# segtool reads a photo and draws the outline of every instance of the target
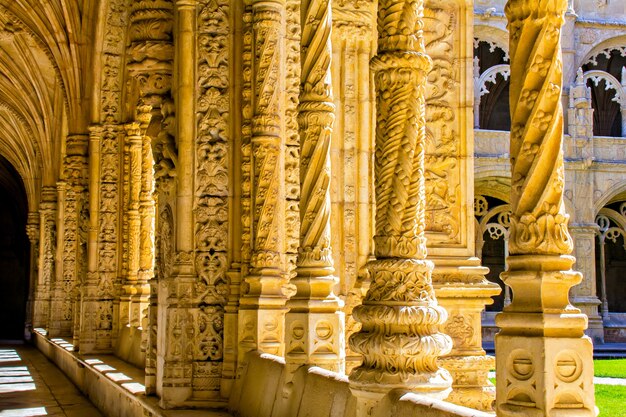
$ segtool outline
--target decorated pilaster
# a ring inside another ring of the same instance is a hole
[[[501,292],[499,286],[488,281],[485,276],[488,271],[475,256],[475,224],[473,208],[474,159],[473,134],[472,96],[476,112],[484,89],[475,87],[480,81],[478,60],[473,57],[473,7],[464,2],[442,2],[426,0],[424,16],[426,52],[434,62],[426,88],[426,146],[425,165],[426,199],[425,229],[428,246],[428,257],[435,265],[432,276],[437,302],[448,312],[448,319],[439,330],[450,336],[453,342],[452,351],[439,359],[440,365],[450,372],[453,379],[452,390],[446,401],[485,411],[491,411],[495,398],[495,388],[488,378],[488,373],[495,365],[495,358],[487,356],[482,348],[481,313],[485,305],[493,303],[491,297]]]
[[[561,101],[562,73],[560,34],[567,5],[567,0],[544,1],[510,0],[505,8],[510,36],[511,73],[510,96],[512,126],[510,150],[512,175],[509,271],[502,274],[503,281],[513,289],[513,301],[495,320],[501,332],[496,336],[497,380],[496,413],[502,417],[523,415],[548,416],[565,415],[596,416],[593,382],[593,347],[590,339],[583,334],[587,324],[587,317],[569,304],[568,293],[570,288],[582,280],[581,274],[570,270],[575,260],[570,255],[573,245],[567,226],[569,216],[565,212],[563,200],[564,172],[562,144],[563,116]]]
[[[42,190],[39,208],[39,231],[40,235],[38,277],[35,288],[34,305],[33,328],[44,328],[48,327],[48,323],[51,292],[51,288],[55,274],[56,236],[56,191],[54,187],[45,186]]]
[[[352,317],[352,309],[362,301],[369,283],[365,266],[373,256],[374,214],[374,176],[372,163],[374,151],[375,96],[373,90],[373,76],[369,68],[369,61],[376,52],[376,2],[364,3],[359,1],[339,2],[332,3],[332,45],[333,55],[331,64],[335,120],[333,124],[331,146],[331,232],[335,272],[339,282],[339,294],[345,302],[345,340],[361,326]],[[361,363],[361,357],[346,345],[346,374]]]
[[[240,302],[239,323],[239,359],[246,352],[256,349],[278,355],[284,355],[284,321],[286,297],[282,289],[286,281],[285,264],[285,229],[283,225],[285,208],[285,177],[284,98],[286,61],[285,56],[285,5],[283,1],[256,0],[251,3],[252,32],[251,68],[253,76],[251,82],[251,173],[251,257],[249,274],[244,277],[243,292]]]
[[[354,318],[362,324],[362,329],[350,337],[350,344],[353,350],[363,355],[363,363],[350,373],[350,387],[357,399],[357,415],[366,416],[371,409],[391,388],[402,388],[441,398],[447,396],[452,382],[449,373],[437,366],[437,357],[450,351],[451,339],[436,330],[447,318],[445,310],[437,305],[431,281],[432,263],[426,260],[424,165],[425,127],[425,98],[424,91],[427,74],[433,64],[425,52],[422,32],[424,7],[423,1],[384,0],[378,3],[378,55],[371,60],[371,68],[375,75],[377,102],[376,149],[375,171],[376,211],[375,260],[368,265],[372,283],[362,303],[353,310]]]
[[[224,362],[226,351],[226,322],[224,306],[229,301],[234,301],[230,293],[234,288],[229,281],[229,254],[239,250],[233,240],[241,234],[234,228],[241,220],[233,216],[232,192],[239,184],[232,181],[232,157],[234,137],[230,122],[236,112],[231,112],[231,88],[237,83],[232,82],[231,60],[235,53],[231,35],[234,3],[224,0],[199,0],[197,4],[198,32],[196,41],[198,50],[197,63],[198,67],[197,126],[195,145],[196,168],[195,173],[195,201],[194,199],[197,285],[198,306],[194,318],[197,331],[194,344],[193,381],[194,397],[208,401],[215,401],[225,397],[236,372],[236,359],[227,366]],[[228,354],[237,354],[237,316],[229,314]]]
[[[299,111],[300,143],[300,244],[295,278],[291,282],[296,286],[296,294],[286,303],[290,310],[286,318],[286,358],[288,366],[293,371],[303,364],[315,365],[338,372],[344,372],[345,365],[344,314],[340,310],[344,303],[333,293],[333,287],[338,281],[334,274],[331,244],[330,203],[330,147],[334,113],[330,68],[331,54],[331,6],[329,0],[304,0],[301,4],[302,22],[301,57],[302,69]]]

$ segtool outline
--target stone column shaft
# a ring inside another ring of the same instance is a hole
[[[194,293],[196,280],[193,258],[194,241],[193,206],[194,150],[194,140],[196,119],[195,100],[196,0],[175,0],[175,18],[176,26],[174,32],[175,45],[174,68],[177,75],[175,87],[172,91],[176,105],[176,139],[178,152],[176,165],[175,258],[171,277],[167,277],[159,282],[158,293],[157,362],[156,391],[161,397],[160,405],[165,408],[180,407],[193,396],[193,338],[194,332],[192,312],[192,298],[185,295]]]
[[[102,131],[97,127],[91,127],[89,139],[89,201],[90,211],[87,248],[87,276],[83,288],[81,288],[83,303],[81,322],[80,326],[81,352],[88,354],[96,351],[96,338],[98,306],[97,294],[98,290],[98,241],[100,201],[100,142]]]
[[[177,101],[175,99],[177,119],[176,123],[178,151],[177,178],[177,214],[176,243],[178,252],[189,253],[193,250],[194,234],[192,208],[193,202],[194,145],[195,121],[194,110],[195,88],[195,10],[196,0],[176,0],[176,11],[178,22],[176,49],[176,64],[177,82],[176,91]],[[193,266],[189,265],[184,269],[188,273],[193,274]]]
[[[567,225],[569,216],[565,212],[563,200],[564,174],[562,143],[563,134],[561,33],[568,0],[543,1],[525,0],[510,0],[505,8],[510,36],[511,76],[510,81],[511,127],[511,213],[508,270],[502,274],[502,279],[513,291],[513,301],[495,320],[501,332],[496,336],[497,385],[496,414],[503,417],[524,415],[543,416],[568,415],[576,408],[576,416],[595,416],[593,381],[592,342],[584,333],[587,323],[586,316],[569,304],[568,290],[581,281],[581,274],[571,270],[575,258],[570,256],[573,246]]]
[[[50,312],[48,331],[49,337],[68,336],[70,332],[68,331],[67,320],[63,312],[63,251],[64,243],[63,239],[65,227],[64,217],[65,215],[65,199],[67,184],[64,182],[57,182],[57,200],[58,202],[56,224],[57,224],[55,265],[56,265],[54,277],[51,285]]]
[[[252,53],[252,113],[252,167],[252,232],[250,272],[244,279],[245,290],[240,301],[239,324],[239,359],[248,351],[256,349],[281,356],[284,351],[284,319],[286,298],[283,292],[285,281],[285,231],[283,226],[285,206],[284,107],[283,98],[285,87],[285,5],[283,1],[273,1],[257,0],[252,3],[252,24],[253,28]]]
[[[320,0],[306,0],[301,3],[302,13],[302,63],[299,120],[301,145],[300,150],[300,244],[297,262],[296,276],[292,281],[298,290],[288,303],[290,310],[286,319],[286,359],[291,371],[304,364],[316,365],[342,373],[345,367],[344,316],[340,309],[344,305],[333,293],[333,287],[338,280],[334,275],[331,244],[330,217],[331,206],[330,197],[330,149],[334,112],[330,68],[331,54],[331,2]]]
[[[357,399],[357,415],[367,415],[373,407],[391,388],[403,388],[441,398],[447,396],[451,382],[448,372],[438,367],[436,360],[439,355],[447,353],[451,347],[450,338],[434,330],[446,320],[446,312],[437,305],[431,281],[432,262],[426,260],[424,164],[425,128],[425,90],[426,76],[432,65],[430,58],[425,54],[423,39],[423,1],[383,0],[378,3],[378,55],[371,60],[371,68],[375,75],[377,108],[375,179],[376,209],[375,261],[368,263],[371,285],[361,305],[354,308],[353,317],[362,324],[362,330],[350,336],[350,344],[353,350],[363,355],[363,363],[350,373],[350,386]]]
[[[34,308],[37,285],[39,281],[40,233],[40,223],[39,214],[36,210],[35,212],[29,212],[27,218],[26,231],[30,244],[30,255],[29,291],[28,296],[26,310],[25,337],[28,337],[32,331],[34,318]]]
[[[33,328],[47,328],[48,324],[51,290],[54,278],[54,268],[56,245],[56,190],[52,187],[43,187],[40,205],[39,218],[40,222],[39,231],[40,235],[39,256],[39,274],[35,290]]]

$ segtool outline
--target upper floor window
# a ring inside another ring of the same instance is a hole
[[[593,111],[593,132],[594,136],[611,136],[615,137],[626,136],[626,132],[622,132],[622,125],[623,111],[622,107],[616,98],[617,93],[615,89],[621,87],[620,85],[614,86],[607,80],[609,78],[597,77],[588,79],[587,85],[591,88],[591,98]],[[601,52],[597,55],[593,56],[582,65],[582,69],[586,74],[590,71],[601,71],[610,74],[618,82],[625,83],[624,75],[626,64],[626,48],[608,49]]]
[[[510,131],[509,84],[509,58],[507,52],[493,43],[474,39],[474,69],[475,91],[475,128],[506,131]]]

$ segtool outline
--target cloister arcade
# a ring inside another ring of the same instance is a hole
[[[626,223],[626,116],[626,7],[611,1],[592,9],[582,1],[486,0],[135,0],[0,0],[0,229],[0,268],[14,271],[10,300],[0,299],[0,319],[20,324],[1,337],[20,338],[19,331],[62,369],[107,415],[165,415],[190,409],[209,415],[274,416],[385,416],[431,412],[438,416],[561,416],[594,417],[592,344],[626,339],[626,319],[616,286]],[[106,373],[113,364],[128,371],[118,380]],[[486,354],[482,340],[495,343],[495,357]],[[487,377],[496,368],[496,387]],[[16,309],[26,314],[8,320]]]

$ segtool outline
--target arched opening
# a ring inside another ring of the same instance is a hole
[[[480,101],[478,125],[480,129],[510,131],[509,85],[509,79],[502,74],[498,73],[488,83],[488,92],[480,97]],[[477,60],[478,66],[478,74],[483,74],[489,69],[499,65],[508,64],[509,60],[506,52],[494,44],[484,41],[478,41],[475,45],[474,52],[474,56]]]
[[[23,338],[26,318],[26,308],[29,291],[29,280],[30,244],[26,232],[26,225],[28,208],[24,185],[20,176],[15,169],[4,157],[0,156],[0,317],[0,340],[19,340]]]
[[[604,326],[604,342],[614,342],[623,343],[626,339],[626,288],[624,284],[624,273],[626,269],[626,202],[613,200],[599,211],[596,221],[598,228],[595,248],[596,284],[601,302],[600,310]]]
[[[626,136],[626,132],[622,132],[622,114],[620,104],[616,100],[616,95],[615,86],[607,85],[607,81],[601,79],[596,83],[589,80],[587,84],[591,89],[592,108],[594,109],[593,116],[593,132],[594,136],[608,136],[615,137]],[[609,49],[601,52],[597,55],[591,57],[582,67],[584,72],[595,70],[603,71],[613,76],[619,81],[626,81],[622,79],[626,62],[626,56],[623,56],[621,51],[616,49]]]

